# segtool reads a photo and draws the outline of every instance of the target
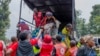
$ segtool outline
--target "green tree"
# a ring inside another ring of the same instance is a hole
[[[9,4],[11,0],[0,0],[0,39],[5,40],[5,35],[6,29],[8,29],[10,25],[9,22],[10,21],[9,18],[10,13],[9,10]]]
[[[76,11],[76,28],[79,36],[82,36],[88,34],[87,29],[88,31],[88,27],[86,23],[85,25],[85,19],[80,17],[81,13],[81,11]]]
[[[92,27],[91,32],[93,34],[100,34],[100,16],[95,16],[93,20],[92,18],[92,23],[89,24],[93,24],[90,26]]]
[[[93,7],[93,11],[91,13],[90,21],[89,26],[90,24],[89,28],[91,29],[90,32],[92,34],[100,34],[100,4],[95,5]]]

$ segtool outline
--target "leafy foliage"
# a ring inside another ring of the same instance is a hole
[[[80,17],[81,13],[81,11],[76,11],[77,16],[76,23],[77,23],[76,26],[77,30],[79,34],[78,35],[82,36],[88,34],[95,34],[93,35],[97,34],[96,35],[100,34],[100,4],[95,5],[93,7],[93,11],[91,12],[91,16],[88,24],[85,24],[85,20],[84,19]]]
[[[9,22],[10,22],[9,17],[10,14],[9,9],[9,4],[11,0],[0,0],[0,39],[4,39],[3,40],[5,39],[5,35],[6,29],[8,29],[10,25]]]
[[[79,36],[81,36],[85,35],[89,33],[88,30],[88,26],[89,25],[85,24],[85,19],[80,17],[81,13],[81,11],[76,11],[76,17],[77,15],[76,22],[76,28]]]
[[[95,34],[100,34],[100,4],[95,5],[93,7],[93,11],[91,13],[90,22],[89,25],[91,26],[89,26],[91,30],[90,29],[90,33]]]

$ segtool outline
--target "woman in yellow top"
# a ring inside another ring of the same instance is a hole
[[[70,41],[72,38],[72,24],[67,24],[64,28],[63,27],[62,34],[66,36],[64,40],[64,42],[67,46],[68,47],[70,48]]]

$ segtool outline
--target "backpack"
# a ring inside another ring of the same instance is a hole
[[[17,53],[16,56],[34,56],[34,51],[33,53],[32,45],[27,41],[20,41],[18,45]]]
[[[36,28],[36,29],[32,31],[32,38],[38,37],[37,36],[38,34],[40,29],[38,28]]]

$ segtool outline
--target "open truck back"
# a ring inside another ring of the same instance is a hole
[[[37,9],[42,11],[44,13],[47,11],[52,11],[54,15],[56,18],[57,19],[61,22],[61,24],[59,30],[60,32],[64,26],[68,23],[72,23],[73,25],[74,27],[75,25],[74,26],[75,22],[75,12],[74,14],[75,10],[75,3],[74,5],[75,1],[73,0],[24,0],[24,1],[32,11],[34,8],[38,8]]]

